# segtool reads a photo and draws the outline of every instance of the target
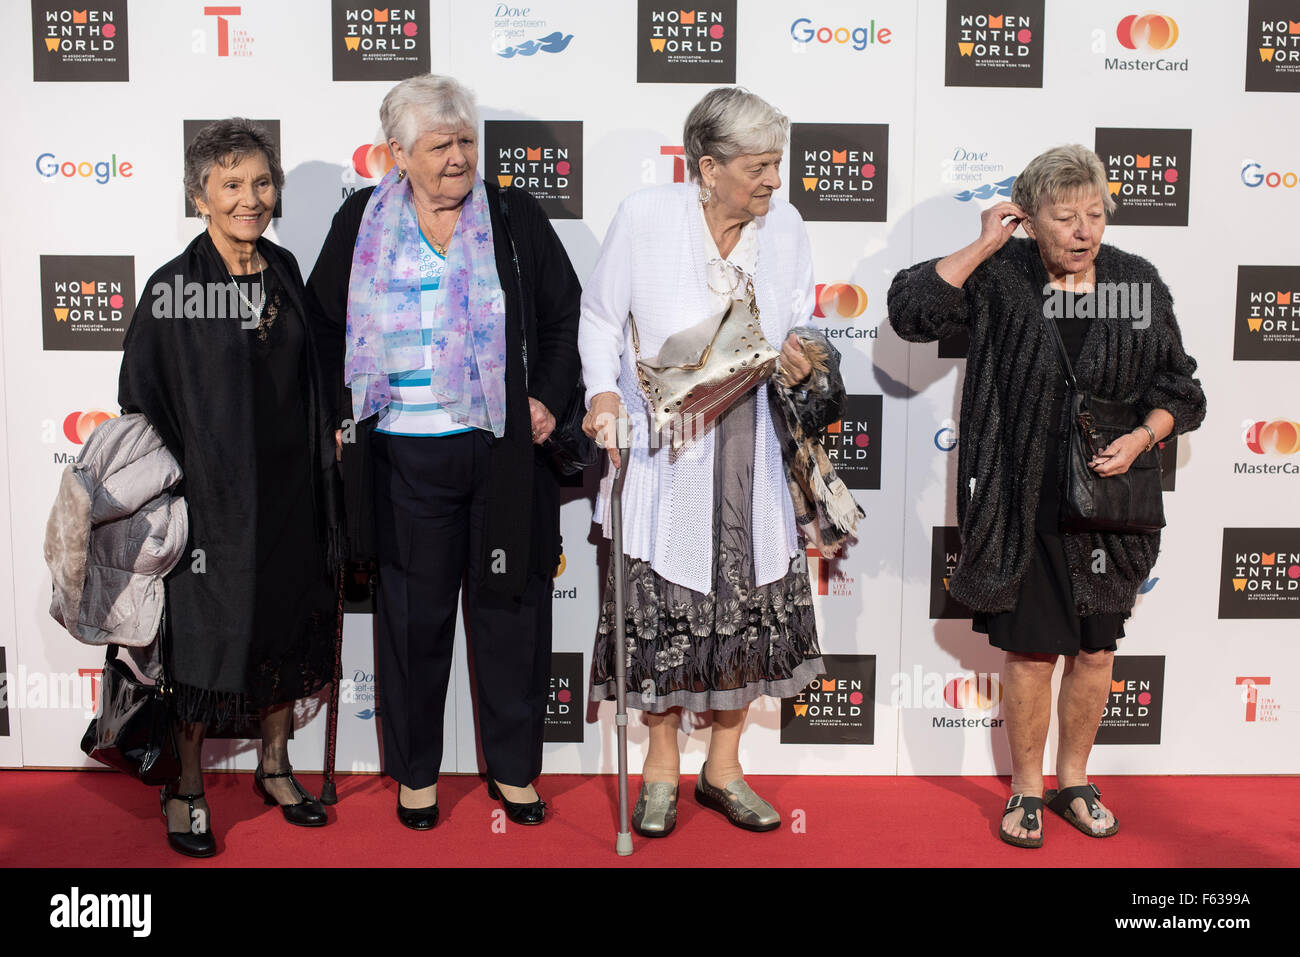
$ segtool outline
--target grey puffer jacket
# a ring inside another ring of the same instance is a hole
[[[183,555],[189,532],[185,500],[169,491],[182,477],[182,469],[148,421],[142,414],[129,414],[104,422],[91,433],[76,462],[66,467],[47,525],[44,554],[54,582],[50,614],[77,639],[91,645],[116,644],[139,648],[151,645],[158,628],[164,605],[163,577],[174,568]]]

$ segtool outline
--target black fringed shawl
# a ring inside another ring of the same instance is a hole
[[[241,328],[239,317],[202,316],[170,316],[184,304],[174,300],[187,283],[231,287],[229,275],[206,230],[176,258],[151,275],[125,336],[118,400],[123,410],[143,412],[185,470],[180,488],[189,509],[190,537],[184,558],[166,580],[172,646],[169,661],[170,678],[197,698],[181,709],[183,720],[217,720],[240,716],[245,707],[265,706],[268,693],[284,701],[295,685],[303,695],[321,686],[330,676],[272,675],[269,689],[258,675],[258,636],[255,609],[282,580],[258,580],[256,420],[280,411],[255,407],[249,380],[257,331]],[[302,278],[293,255],[263,238],[257,244],[289,308],[296,310],[303,329],[301,407],[305,411],[315,522],[316,558],[319,579],[326,578],[337,554],[341,503],[332,432],[310,327],[304,307]],[[328,589],[311,588],[311,614],[300,635],[284,637],[287,646],[302,646],[304,655],[333,636],[334,615]],[[301,569],[285,577],[301,583]],[[294,664],[293,656],[275,666]]]

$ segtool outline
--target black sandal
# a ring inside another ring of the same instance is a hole
[[[1018,793],[1011,796],[1004,809],[1003,816],[1017,808],[1023,808],[1023,814],[1019,825],[1029,831],[1040,830],[1038,838],[1026,837],[1022,838],[1013,836],[999,824],[999,835],[1004,842],[1018,847],[1029,848],[1040,848],[1043,844],[1041,813],[1043,805],[1043,798]]]
[[[1104,819],[1106,814],[1097,800],[1100,796],[1100,791],[1094,784],[1089,783],[1059,790],[1048,789],[1044,797],[1050,810],[1057,814],[1074,827],[1090,837],[1103,838],[1112,836],[1118,832],[1119,824],[1117,818],[1109,829],[1097,831],[1076,816],[1071,807],[1072,801],[1077,798],[1084,800],[1089,814],[1093,819]]]

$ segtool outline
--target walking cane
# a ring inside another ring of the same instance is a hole
[[[628,856],[634,852],[629,825],[627,753],[626,659],[627,650],[625,613],[621,494],[626,477],[629,449],[621,446],[627,443],[623,419],[618,424],[620,466],[614,480],[611,499],[611,516],[612,546],[610,559],[614,573],[614,595],[617,644],[615,650],[616,713],[618,777],[619,828],[616,841],[616,851],[619,856]]]
[[[337,619],[333,663],[333,678],[330,689],[329,712],[326,731],[326,753],[323,783],[320,800],[323,805],[335,805],[338,799],[335,778],[339,702],[340,696],[341,665],[344,619],[344,595],[346,562],[342,562],[339,567],[337,578]]]

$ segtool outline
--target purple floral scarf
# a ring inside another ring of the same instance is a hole
[[[436,294],[431,346],[423,345],[419,257],[421,240],[409,179],[398,179],[395,166],[375,189],[367,205],[353,253],[347,307],[345,377],[352,391],[354,419],[359,422],[390,404],[389,374],[430,369],[432,388],[444,410],[458,423],[491,431],[497,437],[504,435],[506,410],[505,303],[498,276],[487,197],[482,179],[477,176],[448,247],[446,265]]]

